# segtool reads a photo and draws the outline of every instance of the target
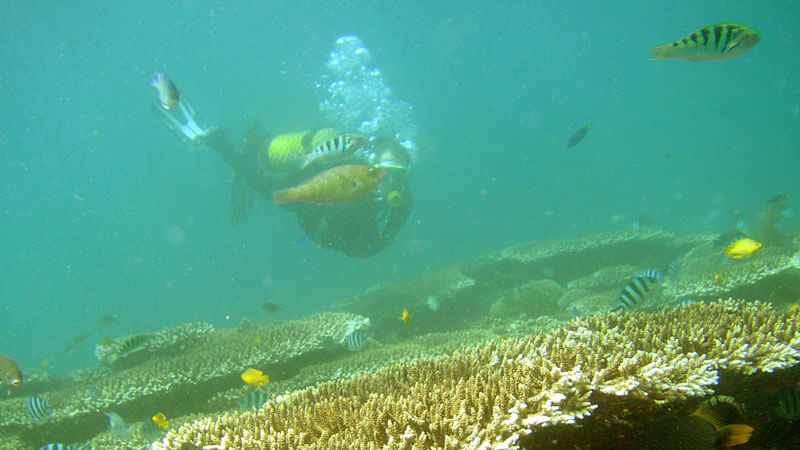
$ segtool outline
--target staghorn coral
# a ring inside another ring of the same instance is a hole
[[[324,358],[332,341],[337,350],[346,337],[355,330],[368,326],[369,320],[365,317],[344,313],[322,313],[291,322],[275,322],[260,326],[231,330],[220,330],[210,335],[202,346],[179,347],[171,354],[161,354],[130,368],[118,370],[98,370],[92,375],[82,374],[83,382],[44,394],[54,415],[45,423],[34,423],[24,413],[26,399],[21,397],[0,402],[0,434],[18,433],[34,447],[53,439],[61,439],[71,442],[83,440],[107,428],[107,419],[101,412],[115,411],[129,421],[148,420],[159,409],[169,416],[207,410],[206,400],[217,392],[241,385],[240,373],[249,367],[258,366],[266,372],[286,376],[306,364],[303,358]]]
[[[624,414],[655,414],[663,404],[712,393],[721,369],[744,375],[792,366],[800,360],[800,313],[793,311],[776,312],[766,303],[727,300],[654,313],[608,314],[573,320],[567,326],[521,338],[489,342],[477,348],[458,351],[452,356],[401,363],[349,379],[324,383],[274,399],[257,413],[237,413],[199,420],[168,434],[154,449],[180,448],[181,443],[236,449],[263,448],[509,448],[543,427],[570,424],[592,415],[618,424]]]

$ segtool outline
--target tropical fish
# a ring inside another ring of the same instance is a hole
[[[254,390],[243,395],[237,399],[237,405],[241,411],[251,411],[261,409],[271,398],[271,394],[262,390]]]
[[[107,327],[114,324],[118,319],[120,317],[116,314],[112,314],[114,315],[110,315],[102,317],[98,322],[98,324],[102,327]]]
[[[66,355],[70,355],[79,348],[81,347],[89,335],[87,334],[81,334],[72,339],[68,345],[66,346],[65,351]]]
[[[752,256],[759,252],[763,246],[763,244],[752,239],[744,238],[734,242],[727,247],[724,254],[731,256],[735,259]]]
[[[46,400],[36,395],[31,395],[28,400],[25,413],[27,417],[35,423],[40,424],[45,422],[51,418],[53,414],[50,410]]]
[[[138,434],[145,440],[153,441],[160,440],[164,436],[166,432],[155,423],[151,420],[146,420],[138,424]],[[131,426],[133,429],[134,425]]]
[[[158,71],[155,76],[150,85],[157,89],[158,93],[159,101],[165,110],[171,110],[178,104],[180,95],[175,85],[166,73]]]
[[[399,320],[403,321],[407,326],[409,324],[413,315],[414,314],[409,313],[408,309],[404,308],[400,317],[399,316]]]
[[[681,272],[683,265],[684,261],[682,256],[679,256],[672,261],[669,265],[666,272],[666,278],[673,281],[677,279]]]
[[[375,189],[387,176],[386,172],[381,168],[368,165],[341,165],[324,171],[309,179],[297,186],[273,192],[273,200],[278,204],[300,201],[306,201],[316,203],[332,203],[353,201],[359,199]]]
[[[300,157],[304,160],[301,165],[301,169],[315,162],[337,160],[344,157],[360,147],[364,141],[364,137],[345,134],[335,137],[321,144],[310,152]]]
[[[714,281],[717,286],[721,286],[724,284],[724,280],[723,276],[719,273],[716,273],[714,276]]]
[[[14,360],[7,355],[3,354],[0,354],[0,377],[5,385],[8,386],[8,395],[11,395],[12,391],[22,386],[22,374]]]
[[[588,133],[591,127],[591,123],[588,123],[583,127],[572,134],[568,140],[567,146],[568,148],[572,147],[582,141]]]
[[[269,315],[273,314],[281,308],[281,305],[269,302],[264,302],[260,307],[260,308],[264,314]]]
[[[640,271],[637,275],[638,277],[642,277],[654,279],[658,281],[662,280],[664,278],[663,274],[659,271],[655,269],[647,269]]]
[[[787,388],[782,388],[778,391],[777,406],[774,408],[774,412],[781,417],[789,421],[793,421],[800,418],[800,385],[797,384]]]
[[[649,49],[654,53],[650,59],[658,59],[681,58],[695,62],[725,59],[740,55],[752,49],[761,39],[760,33],[746,26],[737,24],[720,24],[703,28],[678,41]]]
[[[77,450],[87,448],[87,445],[78,446],[75,444],[51,443],[46,445],[38,448],[38,450]]]
[[[158,413],[152,417],[152,421],[159,427],[163,429],[168,429],[169,427],[169,423],[166,417],[163,413],[160,412]]]
[[[754,430],[751,426],[739,423],[731,424],[731,420],[736,421],[742,420],[741,411],[733,399],[727,396],[715,396],[701,403],[694,412],[686,416],[666,420],[657,423],[651,432],[659,448],[690,449],[711,449],[736,446],[748,442]]]
[[[112,356],[108,358],[109,363],[113,363],[120,358],[127,356],[143,348],[144,344],[148,342],[150,338],[148,334],[139,334],[126,337]]]
[[[260,386],[270,382],[269,377],[259,370],[252,368],[250,368],[241,374],[243,381],[249,385]]]
[[[109,413],[105,413],[109,418],[109,423],[110,431],[112,435],[119,439],[128,439],[134,427],[128,425],[121,416],[113,412]]]
[[[653,269],[643,271],[627,284],[620,294],[618,306],[612,309],[612,313],[623,309],[629,311],[639,305],[644,298],[650,291],[656,283],[662,279],[661,273]]]
[[[348,350],[353,351],[360,351],[365,347],[366,343],[366,337],[357,330],[347,336],[346,341],[347,346]]]

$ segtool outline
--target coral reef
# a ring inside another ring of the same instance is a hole
[[[564,327],[526,337],[489,342],[476,348],[459,351],[450,356],[400,363],[350,379],[328,382],[278,397],[256,413],[236,413],[196,421],[168,434],[154,449],[177,449],[184,443],[225,448],[375,448],[385,446],[401,448],[509,448],[535,438],[544,427],[569,425],[591,416],[613,425],[638,414],[651,415],[662,410],[663,405],[711,394],[722,369],[741,377],[793,366],[800,360],[800,313],[793,310],[778,312],[765,303],[728,300],[674,309],[667,308],[657,313],[607,314],[574,320]]]
[[[758,298],[778,303],[788,303],[800,300],[800,250],[795,246],[778,246],[766,247],[758,254],[749,258],[736,260],[724,255],[722,249],[708,243],[695,247],[684,256],[683,268],[679,277],[664,284],[666,298],[709,300],[724,296],[734,296],[746,298]],[[715,279],[716,273],[720,275],[720,282]]]
[[[97,370],[93,377],[84,375],[81,382],[43,394],[53,414],[46,423],[35,423],[24,414],[27,398],[17,397],[0,402],[0,432],[15,435],[35,446],[57,439],[70,442],[82,441],[106,428],[109,420],[102,412],[114,411],[129,421],[148,420],[155,412],[162,411],[169,416],[207,410],[206,400],[217,392],[241,385],[239,374],[249,367],[257,366],[275,378],[285,377],[307,364],[307,360],[325,359],[333,346],[339,354],[342,343],[351,332],[367,327],[370,321],[362,316],[344,313],[322,313],[291,322],[278,322],[215,332],[204,338],[204,345],[183,347],[166,344],[175,352],[148,359],[131,368],[116,370]],[[186,328],[180,326],[174,334],[184,336]],[[165,337],[162,342],[173,342]]]
[[[415,314],[411,324],[417,332],[447,331],[474,327],[475,317],[523,312],[529,315],[545,313],[558,315],[555,309],[563,302],[550,301],[548,293],[543,304],[538,302],[534,295],[524,296],[526,289],[542,293],[536,282],[545,282],[562,287],[572,282],[577,283],[573,288],[592,283],[577,281],[586,277],[602,277],[607,267],[624,266],[633,268],[627,277],[631,277],[639,270],[653,267],[665,268],[673,259],[710,239],[708,235],[694,235],[679,237],[659,230],[644,230],[636,232],[608,233],[577,239],[518,245],[479,258],[415,277],[401,283],[380,285],[355,296],[338,301],[334,306],[341,310],[368,316],[375,327],[403,333],[403,325],[397,318],[404,306]],[[613,285],[625,278],[618,268],[612,272],[615,280],[604,279],[595,282],[592,287]],[[493,302],[498,301],[510,306],[515,295],[528,306],[504,310],[502,305],[491,312]],[[433,312],[425,304],[432,295],[442,306]],[[562,317],[569,317],[569,311],[565,308],[559,312]],[[396,305],[397,309],[385,308],[386,304]],[[625,279],[619,289],[629,280]]]
[[[118,368],[125,367],[131,367],[159,355],[168,355],[178,350],[182,351],[188,347],[203,344],[214,332],[214,327],[204,323],[193,323],[165,329],[160,332],[134,335],[115,339],[111,338],[106,338],[96,345],[96,357],[101,363]]]

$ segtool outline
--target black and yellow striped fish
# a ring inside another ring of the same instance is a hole
[[[636,308],[655,285],[663,279],[663,275],[655,269],[648,269],[642,271],[632,280],[628,283],[622,291],[619,297],[619,304],[610,311],[614,312],[622,310],[630,311]]]
[[[761,41],[761,34],[748,26],[736,24],[721,24],[703,28],[677,41],[649,49],[654,53],[650,59],[663,59],[680,58],[695,62],[717,60],[731,58],[742,54],[750,50]]]
[[[335,137],[321,144],[309,153],[302,156],[304,160],[301,165],[301,169],[306,167],[316,161],[341,158],[354,151],[361,146],[364,140],[363,136],[356,136],[345,134]]]

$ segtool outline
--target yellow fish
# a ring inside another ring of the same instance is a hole
[[[760,33],[755,30],[744,25],[736,24],[719,24],[712,26],[706,27],[692,33],[681,40],[655,47],[650,49],[653,53],[650,59],[663,59],[680,58],[695,62],[725,59],[740,55],[752,49],[761,39]]]
[[[402,312],[402,314],[399,318],[399,320],[403,321],[407,326],[409,324],[413,314],[409,313],[408,309],[404,308]]]
[[[241,374],[241,378],[249,385],[260,386],[264,385],[265,383],[269,383],[269,377],[259,370],[251,368]]]
[[[163,429],[168,429],[169,425],[168,421],[163,413],[159,412],[159,413],[152,417],[153,422],[159,427]]]
[[[750,238],[743,238],[734,242],[725,250],[725,254],[731,256],[735,259],[752,256],[759,252],[763,246],[763,244]]]
[[[718,273],[714,275],[714,281],[717,286],[722,286],[724,282],[724,280],[721,274]]]

